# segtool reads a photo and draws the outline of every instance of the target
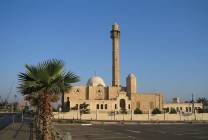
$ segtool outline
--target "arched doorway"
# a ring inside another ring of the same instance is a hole
[[[67,97],[66,108],[68,112],[70,109],[70,104],[69,97]]]
[[[125,110],[126,108],[126,106],[125,99],[120,99],[120,106],[121,110]]]

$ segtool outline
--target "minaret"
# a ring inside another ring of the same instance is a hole
[[[119,38],[120,36],[119,25],[116,23],[112,25],[111,35],[112,41],[112,51],[113,49],[112,54],[112,86],[120,86],[119,73]]]

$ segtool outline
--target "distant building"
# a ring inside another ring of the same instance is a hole
[[[197,110],[202,109],[202,103],[191,103],[191,102],[189,103],[181,102],[179,97],[175,97],[177,98],[173,98],[173,101],[169,103],[165,103],[164,105],[164,109],[168,109],[167,110],[169,113],[172,107],[173,108],[179,113],[181,112],[184,113],[191,113],[195,111],[197,112]]]
[[[132,73],[127,76],[126,81],[126,85],[121,87],[119,76],[120,78],[119,71],[120,71],[119,64],[119,41],[120,33],[118,24],[115,23],[112,27],[111,33],[112,43],[112,59],[113,57],[112,66],[112,86],[107,86],[102,78],[98,76],[94,76],[89,79],[86,85],[80,86],[75,86],[71,88],[71,90],[66,93],[64,97],[65,102],[68,104],[69,108],[74,108],[79,109],[80,104],[84,103],[89,104],[90,111],[95,112],[95,111],[108,112],[126,110],[127,112],[131,112],[137,108],[141,109],[144,113],[148,113],[155,108],[163,109],[164,100],[163,96],[159,93],[143,93],[137,92],[137,83],[136,76]]]

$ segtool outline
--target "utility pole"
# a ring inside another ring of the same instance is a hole
[[[192,94],[192,113],[195,113],[194,100],[194,94]]]

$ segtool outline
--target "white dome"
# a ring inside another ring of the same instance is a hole
[[[105,88],[105,84],[104,81],[101,77],[97,76],[94,76],[90,78],[87,83],[87,86],[104,86]]]
[[[132,73],[131,73],[127,76],[130,77],[137,77]]]

